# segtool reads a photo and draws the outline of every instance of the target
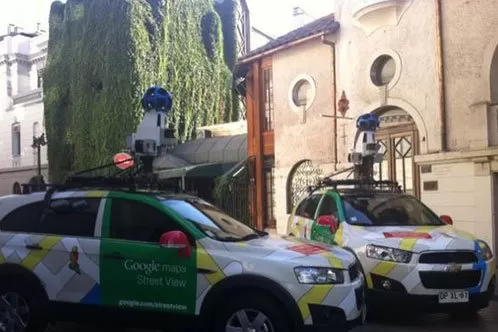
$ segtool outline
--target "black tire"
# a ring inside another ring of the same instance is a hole
[[[229,323],[230,318],[240,310],[245,309],[251,309],[262,313],[270,320],[274,332],[291,332],[292,330],[290,326],[289,320],[285,318],[285,313],[282,309],[282,305],[263,293],[259,292],[244,292],[242,293],[234,294],[233,298],[228,301],[215,316],[212,332],[225,332],[226,325]]]
[[[48,324],[49,308],[48,299],[44,290],[38,282],[34,283],[32,278],[15,276],[11,278],[5,279],[4,278],[0,279],[0,296],[10,293],[18,294],[27,304],[29,309],[29,316],[26,328],[23,332],[44,332]]]

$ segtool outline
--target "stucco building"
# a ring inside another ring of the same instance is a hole
[[[27,183],[32,176],[36,175],[37,169],[37,150],[32,147],[33,141],[33,136],[40,136],[44,131],[44,113],[43,108],[42,75],[46,60],[48,38],[48,34],[41,30],[30,33],[24,32],[21,28],[10,25],[7,34],[0,37],[0,194],[12,193],[13,185],[16,181],[20,183]],[[41,148],[41,159],[43,172],[45,173],[47,161],[46,152],[46,147]]]
[[[348,167],[347,154],[352,147],[355,130],[354,121],[342,118],[337,105],[343,95],[350,103],[346,117],[355,118],[362,113],[373,112],[381,116],[381,128],[377,136],[386,155],[382,164],[376,166],[376,177],[396,179],[406,191],[419,197],[438,213],[451,215],[456,226],[480,236],[497,248],[498,226],[494,219],[498,205],[498,127],[497,123],[498,97],[498,16],[493,1],[483,0],[470,1],[412,0],[336,0],[335,14],[322,18],[277,39],[278,43],[255,50],[240,60],[240,72],[246,71],[248,111],[253,113],[252,118],[248,115],[248,142],[253,128],[261,128],[270,107],[273,116],[272,145],[274,160],[274,211],[278,232],[284,232],[289,211],[299,193],[319,176]],[[248,146],[249,155],[262,159],[266,155],[253,149],[266,145],[264,129]],[[271,67],[272,97],[265,89],[265,68]],[[311,29],[317,22],[330,28]],[[255,181],[258,181],[258,166],[256,162]]]

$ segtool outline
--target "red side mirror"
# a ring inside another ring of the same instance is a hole
[[[329,215],[322,215],[324,216],[319,216],[317,220],[317,224],[323,226],[327,226],[330,228],[330,232],[333,234],[336,232],[339,225],[339,221],[338,220],[335,216]]]
[[[162,234],[159,241],[161,247],[168,248],[176,248],[180,257],[189,258],[191,254],[192,249],[189,242],[188,238],[184,232],[180,231],[171,231]]]
[[[453,225],[453,221],[451,217],[447,215],[442,215],[440,216],[441,222],[442,220],[445,224],[449,225]]]

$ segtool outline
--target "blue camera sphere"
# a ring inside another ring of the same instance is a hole
[[[360,116],[359,117],[356,124],[357,128],[363,130],[367,130],[374,131],[380,126],[380,122],[378,117],[374,114],[370,113],[366,114],[364,114]]]
[[[153,86],[146,91],[141,101],[143,107],[145,111],[155,110],[159,112],[167,113],[172,109],[173,100],[171,94],[163,88],[158,86]]]

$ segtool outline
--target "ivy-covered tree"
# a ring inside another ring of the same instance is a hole
[[[223,35],[220,17],[214,9],[212,0],[68,0],[65,4],[61,2],[53,2],[50,13],[50,34],[47,65],[44,78],[44,96],[50,180],[54,182],[60,181],[68,172],[94,167],[109,162],[114,154],[124,147],[126,135],[134,131],[142,116],[140,99],[145,89],[154,84],[161,85],[171,92],[174,98],[174,107],[168,122],[174,128],[178,140],[183,141],[193,138],[197,126],[218,123],[238,117],[233,112],[232,91],[229,84],[231,74],[224,58]]]
[[[215,0],[215,9],[221,19],[224,42],[223,44],[225,61],[230,70],[233,71],[237,62],[238,48],[239,42],[237,39],[237,16],[238,18],[237,8],[240,4],[240,0]],[[240,105],[238,97],[238,94],[234,88],[226,95],[226,103],[232,103],[232,110],[231,114],[226,113],[224,120],[227,122],[239,120],[241,116],[240,111]]]

